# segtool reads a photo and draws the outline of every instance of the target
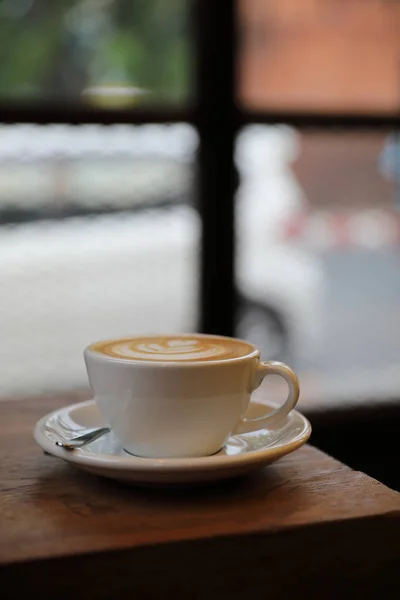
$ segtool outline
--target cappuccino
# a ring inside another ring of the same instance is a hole
[[[133,361],[192,362],[199,361],[228,360],[245,356],[254,353],[254,347],[246,342],[237,339],[215,336],[178,335],[174,336],[157,336],[124,338],[93,343],[89,348],[93,352],[113,358]]]
[[[131,337],[95,342],[83,350],[90,384],[101,416],[128,453],[146,458],[181,458],[209,456],[219,451],[231,435],[268,428],[286,417],[296,404],[299,396],[299,387],[297,377],[288,366],[277,362],[260,362],[260,352],[256,347],[243,340],[215,335],[190,334]],[[289,392],[285,403],[274,411],[253,419],[246,415],[252,392],[257,389],[265,377],[272,374],[281,376],[288,384]],[[155,467],[163,471],[163,462]]]

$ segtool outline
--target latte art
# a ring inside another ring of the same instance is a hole
[[[138,343],[128,342],[112,345],[112,352],[122,358],[142,359],[155,358],[159,360],[191,360],[207,358],[223,354],[225,350],[221,347],[217,347],[209,344],[203,344],[196,340],[169,340],[163,343]]]
[[[182,362],[183,361],[202,361],[231,359],[250,354],[253,350],[252,346],[240,340],[210,336],[204,336],[158,337],[122,339],[95,343],[89,348],[93,351],[110,357],[133,360]]]

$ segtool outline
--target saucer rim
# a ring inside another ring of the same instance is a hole
[[[153,458],[139,457],[126,453],[126,456],[113,454],[93,453],[84,448],[77,449],[72,452],[56,445],[45,433],[44,428],[45,424],[49,419],[62,412],[69,412],[73,409],[96,405],[95,400],[92,399],[68,405],[55,410],[43,416],[36,424],[34,430],[34,438],[37,444],[47,453],[72,463],[86,467],[100,468],[112,471],[127,471],[146,472],[150,471],[164,473],[169,472],[173,473],[188,469],[203,470],[217,470],[229,467],[233,469],[247,464],[256,465],[260,463],[271,462],[298,449],[308,441],[311,435],[312,428],[310,422],[300,411],[293,409],[288,416],[302,422],[303,428],[291,441],[272,445],[268,447],[233,455],[219,454],[201,457],[167,458]],[[277,408],[273,403],[265,402],[266,406],[272,409]]]

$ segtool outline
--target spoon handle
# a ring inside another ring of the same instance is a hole
[[[81,447],[97,439],[110,432],[110,427],[102,427],[84,433],[72,438],[65,442],[61,441],[55,441],[56,445],[70,451]]]

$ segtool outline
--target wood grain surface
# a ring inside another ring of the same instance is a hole
[[[384,592],[388,598],[400,596],[400,495],[362,473],[354,471],[310,446],[306,446],[253,476],[224,483],[192,488],[144,489],[102,479],[82,472],[60,460],[47,455],[35,444],[32,433],[36,420],[52,410],[82,398],[72,395],[0,402],[0,598],[18,598],[33,591],[40,591],[42,598],[116,598],[122,594],[138,594],[138,598],[166,597],[168,591],[176,597],[213,598],[234,597],[252,593],[271,593],[284,598],[296,593],[317,598],[337,598],[340,592],[362,593],[367,599]]]

